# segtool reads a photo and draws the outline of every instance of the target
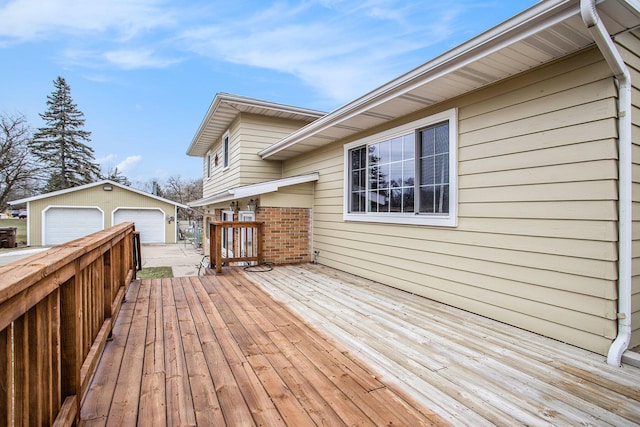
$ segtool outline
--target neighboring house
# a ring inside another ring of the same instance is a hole
[[[246,136],[234,129],[243,127],[243,113],[225,121],[226,114],[208,113],[187,153],[205,157],[205,198],[195,204],[220,217],[222,204],[236,199],[242,207],[251,198],[260,199],[255,219],[285,231],[290,223],[263,212],[295,193],[302,207],[310,206],[300,221],[309,221],[310,247],[305,260],[317,253],[318,262],[606,355],[610,364],[619,364],[625,349],[640,345],[640,304],[639,223],[632,222],[633,188],[640,185],[640,2],[617,0],[589,1],[547,0],[352,102],[271,143],[278,135],[259,114],[249,116],[256,125]],[[223,155],[229,128],[229,169],[206,158]],[[282,233],[279,247],[295,245],[295,233]],[[261,138],[263,148],[252,141]],[[209,126],[218,130],[207,135]]]
[[[177,208],[186,206],[151,194],[128,187],[109,180],[98,182],[40,195],[10,202],[12,205],[27,204],[27,242],[28,246],[46,246],[60,244],[109,227],[122,222],[133,221],[143,243],[175,243],[177,232]]]

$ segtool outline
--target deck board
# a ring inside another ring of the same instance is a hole
[[[239,269],[225,269],[224,275],[135,281],[130,288],[114,327],[114,340],[108,343],[80,411],[84,425],[262,425],[266,426],[345,425],[550,425],[640,425],[640,369],[628,366],[617,368],[606,365],[603,357],[562,343],[326,267],[305,265],[278,267],[266,273],[247,273]]]
[[[479,425],[547,425],[636,425],[640,424],[640,369],[629,366],[618,368],[606,365],[604,357],[519,329],[360,278],[320,266],[278,267],[268,274],[252,274],[251,280],[263,287],[276,299],[283,302],[300,316],[346,347],[383,374],[382,378],[409,391],[413,398],[454,424]]]

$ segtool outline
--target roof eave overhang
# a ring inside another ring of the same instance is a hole
[[[205,131],[215,123],[219,123],[221,128],[228,128],[235,119],[242,111],[241,107],[252,107],[275,113],[294,115],[305,118],[309,121],[314,120],[325,115],[325,112],[266,101],[225,93],[218,93],[214,98],[187,150],[186,154],[190,156],[203,157],[207,152],[209,148],[219,136],[217,131],[213,138],[204,138]],[[230,106],[235,110],[232,116],[223,117],[220,111],[223,105]]]
[[[403,95],[410,96],[409,92],[419,88],[467,67],[495,52],[510,47],[526,38],[533,36],[572,17],[580,16],[579,0],[549,0],[537,4],[508,20],[369,93],[353,101],[293,133],[280,141],[258,153],[263,159],[282,160],[299,155],[302,151],[330,143],[336,140],[326,137],[323,133],[347,121],[363,115],[370,111]],[[618,0],[637,14],[637,0],[630,1]],[[594,42],[589,40],[589,44],[561,52],[558,57],[567,55],[573,52],[586,47]],[[467,91],[494,83],[505,77],[497,76]],[[344,131],[340,139],[358,133],[361,129],[354,129],[350,131]],[[533,63],[517,72],[523,72],[541,65],[541,63]],[[615,0],[606,0],[611,4]],[[426,103],[422,108],[430,106]],[[430,105],[444,101],[440,100]]]
[[[319,178],[319,172],[314,172],[310,174],[301,175],[265,182],[241,186],[218,193],[210,197],[201,199],[188,203],[189,207],[201,207],[205,206],[216,205],[234,200],[250,197],[254,197],[269,193],[275,192],[284,187],[317,181]]]

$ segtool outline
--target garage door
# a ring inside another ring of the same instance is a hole
[[[43,242],[44,245],[52,245],[61,244],[74,239],[102,230],[104,222],[103,217],[103,213],[99,208],[93,207],[50,207],[45,210],[44,215],[43,233],[44,237]]]
[[[114,225],[123,222],[134,222],[136,231],[140,231],[140,238],[142,243],[165,243],[165,228],[164,221],[165,215],[160,209],[145,209],[119,208],[114,215]]]

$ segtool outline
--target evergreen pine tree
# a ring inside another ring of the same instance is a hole
[[[95,161],[94,150],[84,142],[90,142],[90,132],[83,130],[84,122],[84,115],[73,102],[71,95],[71,90],[64,78],[58,77],[54,82],[55,89],[47,98],[48,110],[40,115],[46,123],[46,127],[38,128],[31,145],[31,150],[35,157],[41,161],[49,175],[44,191],[49,192],[77,186],[93,182],[101,177],[100,168]]]

